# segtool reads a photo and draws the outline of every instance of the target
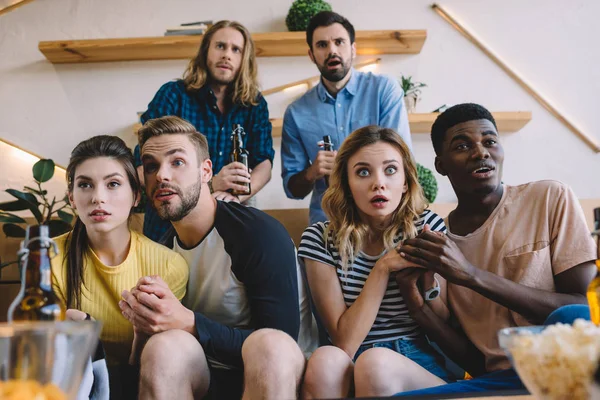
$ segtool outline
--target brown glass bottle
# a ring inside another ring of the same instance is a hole
[[[590,313],[591,319],[596,325],[600,325],[600,208],[594,208],[594,229],[592,233],[598,246],[596,251],[598,252],[596,261],[597,271],[596,276],[589,285],[587,291],[587,296],[590,309]]]
[[[324,151],[333,151],[334,149],[333,144],[331,138],[332,137],[328,135],[324,135],[326,136],[323,136],[323,147]],[[326,175],[324,178],[326,185],[329,186],[329,176]]]
[[[22,282],[21,290],[9,309],[9,320],[18,321],[49,321],[65,319],[65,306],[55,294],[52,287],[52,280],[50,256],[51,241],[49,235],[49,227],[45,225],[27,227],[24,243],[28,250],[27,261],[24,272],[25,278]]]
[[[247,150],[243,147],[242,135],[245,135],[244,130],[242,126],[238,124],[235,124],[232,133],[231,137],[232,143],[232,151],[230,155],[230,162],[237,162],[241,163],[245,166],[247,170],[249,169],[248,160],[249,154]],[[236,182],[236,184],[244,186],[248,189],[242,191],[233,189],[231,193],[236,196],[243,195],[247,195],[251,194],[251,187],[250,183],[242,182]]]

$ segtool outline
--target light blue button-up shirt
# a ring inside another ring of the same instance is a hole
[[[281,157],[282,161],[282,174],[284,189],[289,198],[298,199],[289,190],[288,185],[290,178],[309,167],[320,149],[317,143],[326,135],[331,136],[335,149],[339,149],[342,142],[352,132],[367,125],[377,125],[393,129],[397,131],[412,151],[412,146],[408,118],[403,100],[403,92],[397,81],[385,76],[360,72],[353,69],[351,77],[345,87],[337,94],[336,98],[332,97],[321,82],[288,107],[283,120]],[[322,210],[321,205],[322,196],[327,187],[323,178],[315,182],[309,212],[311,224],[328,219]]]

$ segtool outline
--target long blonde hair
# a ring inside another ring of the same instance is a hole
[[[381,142],[388,143],[398,150],[402,158],[407,190],[391,217],[392,223],[383,231],[383,240],[385,248],[390,250],[394,245],[394,238],[402,233],[404,240],[415,237],[417,233],[415,222],[426,207],[427,203],[417,177],[416,165],[409,149],[403,140],[394,130],[377,126],[368,126],[359,129],[350,134],[342,144],[335,159],[333,170],[329,180],[329,187],[324,194],[322,201],[322,207],[329,219],[329,228],[333,233],[334,243],[338,250],[341,258],[343,271],[347,271],[349,266],[353,261],[356,255],[362,248],[369,234],[369,226],[360,218],[359,211],[353,199],[349,184],[348,171],[348,161],[357,151],[366,146]]]
[[[231,93],[231,99],[232,103],[237,103],[244,106],[257,105],[258,103],[259,88],[257,76],[257,67],[254,43],[248,30],[242,25],[236,21],[222,20],[211,26],[203,36],[199,50],[196,57],[191,59],[183,75],[183,79],[185,86],[188,91],[197,90],[204,86],[207,82],[208,78],[207,56],[212,38],[217,31],[223,28],[231,27],[239,31],[244,38],[244,47],[240,69],[233,83],[233,87]]]

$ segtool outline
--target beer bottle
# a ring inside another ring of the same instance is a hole
[[[8,321],[37,321],[44,320],[49,321],[65,319],[65,306],[55,294],[52,287],[51,264],[49,252],[54,242],[50,238],[48,225],[43,225],[27,226],[25,239],[22,244],[22,251],[26,248],[24,257],[26,264],[21,266],[21,289],[9,309]]]
[[[324,137],[323,135],[324,151],[333,151],[334,149],[333,144],[331,138],[331,136],[327,135],[325,135]],[[325,175],[324,179],[327,186],[329,186],[329,177]]]
[[[247,170],[249,169],[248,160],[249,154],[247,150],[243,147],[242,135],[246,134],[245,133],[243,127],[239,124],[235,124],[232,133],[231,137],[232,143],[232,151],[230,155],[230,162],[237,162],[241,163],[245,166]],[[250,183],[240,182],[235,183],[246,187],[246,191],[232,190],[231,193],[236,196],[243,195],[249,195],[251,192],[251,187]]]
[[[596,261],[597,271],[596,276],[589,285],[587,291],[587,296],[590,309],[590,313],[591,319],[596,325],[600,325],[600,208],[594,208],[594,229],[592,233],[596,240],[597,246],[598,244],[597,251],[598,252]]]

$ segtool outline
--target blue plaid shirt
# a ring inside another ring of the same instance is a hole
[[[273,163],[274,153],[269,115],[266,100],[260,94],[257,106],[244,106],[236,103],[230,108],[227,114],[222,114],[217,106],[217,99],[207,84],[197,91],[187,92],[182,80],[167,82],[158,91],[148,106],[147,110],[141,117],[142,124],[148,120],[170,115],[178,116],[192,123],[198,131],[206,136],[208,143],[210,157],[213,164],[213,173],[217,174],[225,165],[229,164],[229,156],[232,148],[231,135],[233,125],[241,124],[247,134],[243,136],[243,143],[249,154],[249,167],[253,168],[265,160],[269,160]],[[152,207],[148,198],[144,223],[144,235],[155,241],[159,241],[167,232],[171,225],[169,221],[162,221]],[[136,160],[136,166],[142,165],[137,145],[135,150]]]

